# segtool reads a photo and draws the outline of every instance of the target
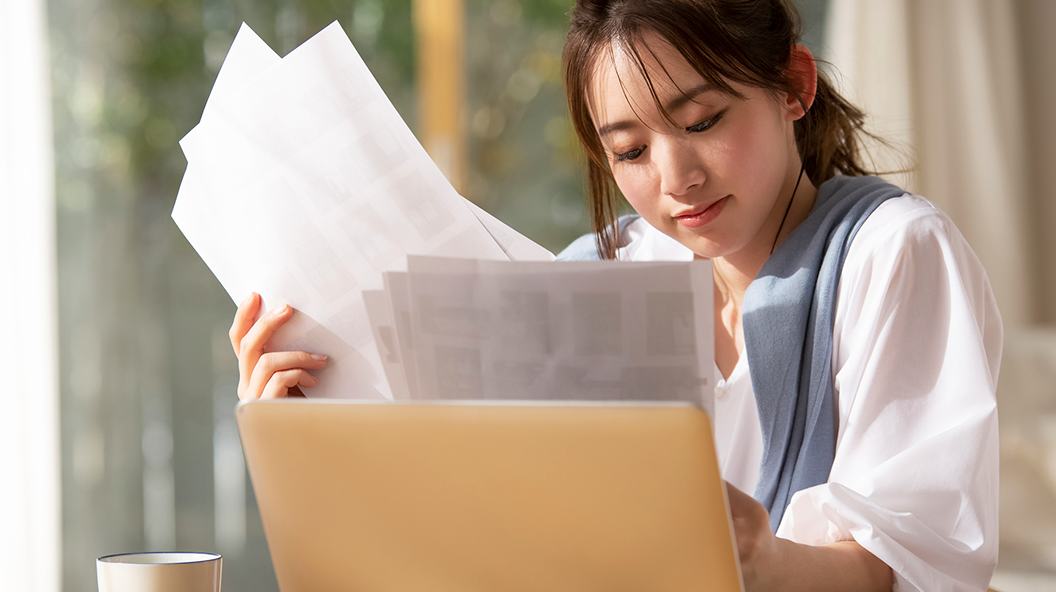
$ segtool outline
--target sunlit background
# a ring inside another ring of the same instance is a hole
[[[95,557],[134,550],[197,550],[223,553],[225,592],[277,590],[233,418],[237,369],[226,334],[235,306],[169,218],[186,162],[177,141],[197,123],[212,83],[240,24],[245,21],[282,56],[335,19],[339,21],[395,106],[457,188],[467,197],[554,252],[588,229],[578,151],[566,115],[560,79],[560,53],[571,0],[0,0],[0,309],[20,317],[2,333],[0,355],[13,377],[0,402],[0,590],[95,591]],[[932,0],[798,0],[806,21],[808,46],[839,68],[838,79],[847,93],[878,115],[873,124],[918,167],[900,180],[948,210],[981,256],[994,282],[1008,334],[1001,389],[1003,486],[1002,560],[995,586],[1007,591],[1054,589],[1056,565],[1056,334],[1045,328],[1056,321],[1056,238],[1045,221],[1056,222],[1056,115],[1049,112],[1056,99],[1055,3],[1044,0]]]

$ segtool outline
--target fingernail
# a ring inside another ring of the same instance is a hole
[[[288,309],[288,305],[284,304],[277,307],[272,310],[272,314],[278,316],[286,313]]]
[[[249,304],[253,299],[256,295],[255,293],[251,292],[250,294],[245,297],[240,306],[245,306]]]
[[[327,356],[323,354],[311,354],[312,358],[319,361],[323,361],[327,359]]]

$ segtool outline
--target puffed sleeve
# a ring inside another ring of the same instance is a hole
[[[777,535],[805,544],[823,544],[853,539],[890,566],[896,574],[895,591],[979,591],[987,588],[998,559],[998,425],[995,393],[1003,339],[1001,321],[984,269],[949,217],[920,197],[906,196],[887,201],[866,221],[848,252],[838,294],[833,361],[834,389],[839,411],[836,454],[828,483],[799,492],[792,498]]]

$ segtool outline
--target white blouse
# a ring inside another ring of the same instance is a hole
[[[986,590],[998,558],[998,429],[995,393],[1003,339],[1001,321],[984,269],[948,216],[925,199],[908,194],[882,203],[862,225],[848,251],[838,289],[832,365],[839,416],[835,457],[828,482],[794,494],[779,526],[778,536],[813,546],[853,539],[890,566],[895,574],[895,592]],[[717,370],[713,421],[720,466],[725,480],[749,494],[755,489],[763,441],[745,355],[725,381]],[[691,259],[692,252],[639,219],[626,230],[631,243],[618,254],[624,260]]]

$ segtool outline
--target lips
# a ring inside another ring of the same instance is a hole
[[[730,197],[726,196],[705,207],[692,210],[675,216],[676,220],[685,227],[693,229],[702,227],[716,218],[721,212]]]

